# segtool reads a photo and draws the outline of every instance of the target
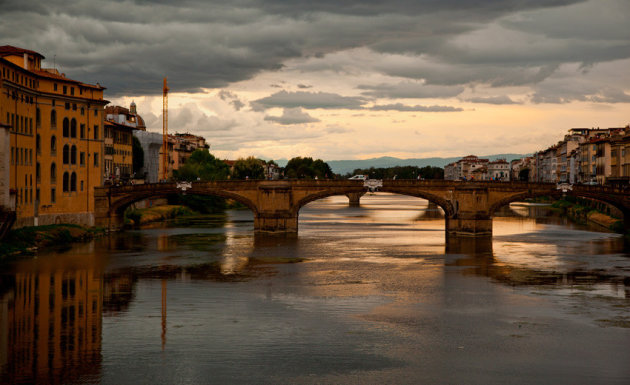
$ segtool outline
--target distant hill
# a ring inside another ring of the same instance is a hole
[[[427,166],[442,167],[448,164],[457,161],[463,157],[442,158],[437,157],[431,158],[419,158],[403,159],[392,157],[383,157],[360,160],[336,160],[326,161],[334,172],[342,175],[353,172],[356,169],[363,169],[372,167],[377,168],[385,168],[397,166],[412,166],[423,167]],[[508,162],[514,159],[519,159],[528,156],[528,154],[498,154],[494,155],[478,156],[484,158],[492,160],[501,159],[506,159]],[[288,161],[287,159],[276,160],[279,166],[284,167]]]

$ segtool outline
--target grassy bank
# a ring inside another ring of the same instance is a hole
[[[41,249],[56,247],[64,247],[70,245],[71,243],[93,239],[97,235],[104,234],[106,230],[99,228],[89,228],[78,225],[67,224],[52,225],[27,227],[11,230],[0,243],[0,259],[23,254],[29,254]]]
[[[553,208],[560,211],[573,221],[581,224],[592,223],[599,225],[601,227],[620,233],[625,233],[624,225],[622,219],[613,216],[606,212],[594,208],[590,205],[590,201],[583,199],[571,197],[569,197],[557,201],[552,204]]]

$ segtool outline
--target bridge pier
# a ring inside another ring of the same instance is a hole
[[[350,193],[345,195],[349,198],[349,206],[352,207],[359,207],[360,205],[360,198],[366,193],[364,192],[358,192],[354,193]]]
[[[489,216],[484,214],[468,215],[460,215],[462,214],[446,218],[446,230],[449,235],[462,236],[467,236],[480,237],[492,235],[492,218]]]
[[[293,233],[297,233],[298,229],[298,217],[297,213],[294,214],[290,212],[274,212],[270,213],[258,213],[254,215],[254,231],[259,232]]]

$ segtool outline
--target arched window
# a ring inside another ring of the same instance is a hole
[[[56,164],[53,162],[50,167],[50,176],[51,184],[55,184],[56,182]]]
[[[50,147],[51,156],[55,156],[56,154],[56,138],[53,134],[53,136],[51,136]]]
[[[51,111],[50,118],[51,122],[51,126],[52,128],[56,128],[56,120],[57,122],[56,116],[56,112],[53,108]]]
[[[75,118],[72,118],[70,125],[70,137],[75,138],[76,138],[77,134],[77,123]]]
[[[69,164],[70,150],[68,145],[64,145],[63,150],[63,164]]]
[[[70,191],[72,192],[76,192],[77,190],[77,177],[75,172],[74,171],[71,175],[70,182]]]
[[[70,124],[68,119],[67,117],[63,119],[63,137],[69,137],[69,131],[70,129],[69,124]]]
[[[68,192],[69,190],[69,174],[66,172],[64,172],[63,177],[63,192]]]
[[[75,145],[74,144],[71,148],[70,157],[70,163],[72,164],[76,164],[77,160],[77,149]]]

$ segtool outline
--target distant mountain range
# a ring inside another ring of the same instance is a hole
[[[442,167],[448,164],[457,161],[463,157],[438,158],[440,157],[428,158],[419,158],[403,159],[392,157],[380,157],[362,160],[336,160],[326,161],[334,172],[338,174],[344,174],[351,173],[356,169],[364,169],[372,167],[377,168],[385,168],[397,166],[412,166],[423,167],[427,166]],[[508,162],[514,159],[518,159],[531,155],[527,154],[497,154],[493,155],[480,156],[478,157],[492,160],[501,159],[506,159]],[[284,167],[288,161],[287,159],[281,159],[276,161],[280,167]]]

